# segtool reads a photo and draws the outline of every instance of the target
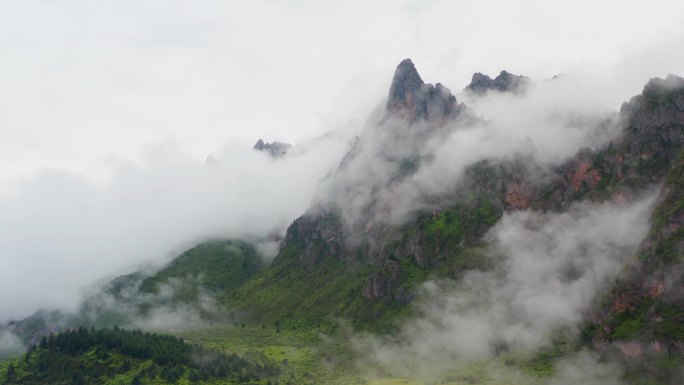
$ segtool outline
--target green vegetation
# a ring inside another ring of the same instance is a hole
[[[336,333],[332,336],[323,336],[313,330],[293,330],[283,326],[279,331],[277,325],[258,325],[248,324],[244,326],[221,325],[182,333],[182,337],[194,344],[198,344],[223,353],[235,353],[255,361],[279,366],[281,383],[304,384],[336,384],[343,385],[359,383],[363,384],[353,364],[353,355],[347,341]]]
[[[498,209],[489,199],[481,198],[462,204],[455,205],[434,215],[425,215],[418,219],[417,224],[418,229],[424,233],[426,238],[430,240],[434,247],[451,252],[461,248],[464,243],[471,244],[477,242],[484,233],[495,224],[502,215],[502,210]]]
[[[684,250],[681,246],[682,241],[684,241],[684,226],[677,222],[684,216],[684,151],[682,151],[675,162],[674,168],[667,176],[665,184],[666,193],[663,201],[659,203],[654,212],[653,217],[653,226],[651,232],[651,237],[657,240],[651,259],[657,258],[660,263],[669,265],[684,260]],[[667,236],[662,236],[664,232]]]
[[[18,384],[28,385],[35,384],[71,385],[102,384],[184,384],[195,383],[212,384],[219,380],[227,384],[264,383],[279,374],[275,366],[257,363],[233,354],[220,353],[187,343],[177,337],[117,329],[91,329],[79,328],[43,338],[38,346],[34,347],[22,357],[6,364],[4,376],[0,376],[0,383],[5,385]]]
[[[676,160],[671,171],[667,175],[661,198],[652,215],[652,225],[648,238],[648,247],[642,249],[638,257],[632,263],[639,263],[639,273],[625,276],[614,286],[612,295],[607,297],[604,302],[609,303],[618,295],[626,295],[630,300],[630,306],[619,312],[614,311],[610,313],[606,323],[610,332],[608,336],[611,340],[622,341],[684,341],[684,312],[679,302],[671,302],[657,294],[645,295],[645,285],[663,284],[664,277],[675,270],[677,264],[684,260],[684,254],[681,245],[684,240],[684,228],[678,223],[684,215],[684,150]],[[593,335],[602,333],[601,329],[593,329]]]
[[[253,246],[244,242],[226,240],[205,242],[196,246],[180,255],[164,268],[152,276],[143,280],[140,289],[145,292],[156,292],[160,284],[167,283],[172,279],[181,279],[195,276],[201,286],[212,291],[226,293],[237,289],[261,269],[262,263]]]
[[[220,300],[226,308],[245,310],[251,323],[269,325],[277,321],[284,330],[314,330],[329,334],[336,329],[337,319],[347,320],[357,329],[385,332],[394,331],[397,320],[411,313],[410,299],[417,286],[431,277],[450,276],[465,270],[488,267],[488,263],[477,241],[503,214],[490,200],[476,196],[470,201],[433,215],[423,215],[412,225],[398,230],[404,237],[387,245],[388,261],[383,264],[375,264],[362,254],[354,254],[354,250],[341,253],[338,246],[316,238],[309,240],[297,233],[299,227],[291,227],[287,242],[272,265],[263,269],[234,292],[223,295]],[[419,245],[430,260],[422,264],[412,255],[396,256],[403,250],[412,233]],[[319,220],[318,225],[324,228],[340,226],[339,214],[332,213]]]
[[[300,268],[298,259],[282,258],[269,268],[248,282],[231,296],[223,298],[228,307],[243,308],[249,312],[254,323],[271,323],[278,321],[282,328],[293,330],[307,330],[312,329],[324,332],[331,332],[335,327],[334,317],[349,319],[366,319],[375,315],[367,312],[373,305],[363,298],[362,292],[368,278],[370,268],[363,268],[352,272],[341,261],[328,258],[319,262],[310,270]]]

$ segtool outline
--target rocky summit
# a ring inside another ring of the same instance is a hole
[[[396,68],[390,88],[387,104],[387,110],[391,113],[412,122],[420,120],[426,120],[438,122],[444,122],[458,113],[458,105],[455,97],[448,88],[439,83],[435,85],[424,83],[410,59],[404,59]]]
[[[275,141],[271,143],[266,143],[260,138],[253,147],[254,150],[264,152],[268,154],[274,158],[279,158],[285,156],[290,149],[291,149],[292,145],[288,143]]]
[[[489,91],[508,92],[516,94],[523,93],[530,82],[530,79],[521,75],[515,75],[505,71],[501,71],[500,74],[493,79],[487,75],[478,72],[473,74],[471,83],[464,89],[478,95],[482,95]]]

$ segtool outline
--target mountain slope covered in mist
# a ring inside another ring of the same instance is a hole
[[[374,318],[370,303],[400,307],[411,301],[414,286],[431,274],[441,273],[457,277],[462,270],[487,266],[486,258],[478,253],[482,237],[505,212],[530,209],[561,212],[572,203],[583,200],[624,203],[662,182],[674,163],[683,144],[682,85],[678,78],[650,81],[642,94],[624,105],[616,123],[622,127],[620,135],[600,147],[581,149],[570,159],[556,166],[545,168],[527,155],[521,153],[505,159],[485,159],[466,166],[461,177],[442,191],[427,193],[421,206],[406,214],[408,220],[394,221],[387,218],[390,210],[407,210],[402,201],[394,203],[389,198],[405,199],[391,190],[416,173],[416,168],[432,160],[419,149],[398,147],[392,140],[410,140],[407,146],[419,146],[427,141],[426,136],[443,135],[445,117],[451,116],[456,101],[440,84],[437,88],[423,85],[413,66],[402,62],[397,70],[388,102],[388,114],[382,118],[395,124],[384,126],[379,147],[368,150],[374,158],[359,160],[360,168],[382,162],[389,164],[377,178],[349,180],[343,172],[353,166],[355,153],[363,152],[365,136],[358,138],[330,183],[335,194],[330,201],[319,203],[291,225],[275,262],[266,272],[241,290],[247,302],[260,303],[260,294],[269,292],[282,299],[320,296],[325,287],[315,280],[340,285],[333,292],[347,301],[334,315],[347,316],[358,306],[360,317]],[[279,313],[330,314],[330,309],[316,311],[322,306],[336,307],[342,298],[303,308],[306,302],[286,307]],[[464,106],[449,120],[474,119]],[[293,273],[298,275],[291,280],[305,287],[295,287],[284,283]],[[272,300],[265,294],[264,305]],[[405,124],[404,118],[413,124]]]
[[[182,253],[167,265],[152,274],[140,272],[119,276],[105,284],[101,289],[87,296],[75,314],[58,311],[40,311],[25,319],[8,323],[8,329],[31,345],[37,343],[42,336],[80,326],[101,328],[108,327],[142,328],[165,331],[200,325],[210,321],[236,321],[236,314],[218,309],[215,302],[218,297],[230,295],[263,268],[263,262],[252,245],[244,242],[225,240],[214,240],[202,243]]]
[[[620,220],[617,213],[656,191],[661,191],[654,214],[643,213],[629,221],[643,221],[642,228],[652,221],[648,236],[639,249],[635,248],[646,233],[633,233],[630,242],[605,240],[612,256],[608,270],[580,265],[580,256],[601,264],[604,257],[591,248],[592,241],[576,240],[578,248],[589,247],[547,279],[567,280],[568,288],[589,278],[591,290],[583,294],[585,298],[573,308],[572,323],[562,319],[548,325],[548,332],[561,327],[581,328],[588,347],[640,363],[639,370],[630,372],[630,378],[654,377],[656,381],[675,381],[672,372],[681,364],[683,351],[681,285],[682,236],[681,231],[681,159],[684,147],[684,81],[676,76],[648,81],[642,93],[623,105],[619,114],[591,122],[600,130],[615,127],[608,140],[578,150],[571,158],[552,165],[536,159],[534,151],[490,156],[465,164],[457,177],[432,189],[418,183],[437,160],[430,140],[442,141],[473,124],[482,124],[475,113],[457,101],[445,87],[424,84],[410,61],[403,61],[396,70],[385,113],[356,140],[335,174],[323,183],[328,194],[291,225],[273,265],[242,288],[227,304],[249,309],[257,320],[302,320],[314,326],[334,316],[349,320],[357,327],[390,332],[397,329],[397,315],[415,314],[414,301],[422,295],[422,282],[447,279],[458,282],[482,271],[495,271],[502,261],[491,254],[489,234],[502,217],[524,210],[563,215],[580,203],[615,207],[605,220]],[[518,336],[500,336],[488,343],[515,346]],[[629,270],[618,279],[617,270],[627,265]],[[579,332],[572,332],[570,339],[581,339]],[[600,297],[606,304],[601,311]],[[577,295],[571,290],[563,295]],[[464,337],[457,333],[450,338]]]
[[[291,368],[299,380],[316,384],[319,369],[341,367],[373,377],[393,375],[436,383],[497,382],[498,369],[471,374],[472,365],[492,365],[522,372],[523,382],[602,383],[598,378],[635,383],[678,383],[684,358],[684,291],[682,287],[684,247],[684,78],[650,79],[641,92],[612,114],[545,100],[567,88],[569,80],[561,76],[539,84],[504,71],[494,79],[478,73],[458,98],[442,84],[426,84],[408,58],[395,71],[386,103],[371,116],[335,169],[320,181],[311,207],[288,227],[275,259],[267,265],[249,243],[235,241],[207,242],[187,251],[155,274],[122,276],[84,302],[79,316],[62,323],[61,329],[98,320],[96,326],[121,326],[171,330],[163,321],[180,320],[185,329],[209,329],[188,335],[201,343],[231,351],[231,343],[254,335],[292,344],[288,354],[272,346],[247,353],[268,360],[294,360]],[[11,330],[28,340],[48,330],[23,330],[31,322],[12,323]],[[312,356],[333,351],[338,358],[321,363]],[[285,161],[291,152],[278,150],[273,162]],[[234,325],[230,332],[210,327],[213,323]],[[345,343],[334,342],[341,333]],[[500,115],[485,113],[499,108]]]

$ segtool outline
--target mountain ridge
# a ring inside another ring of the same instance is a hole
[[[257,257],[250,245],[243,244],[240,262],[251,269],[228,287],[224,276],[212,277],[213,261],[226,251],[200,245],[199,250],[209,250],[197,260],[190,249],[153,277],[147,277],[146,292],[153,292],[161,281],[200,276],[199,288],[212,290],[221,309],[240,316],[218,321],[275,326],[275,330],[335,332],[342,318],[354,328],[388,335],[397,330],[398,323],[417,313],[414,304],[420,300],[420,286],[433,279],[457,282],[472,271],[490,271],[499,260],[489,255],[487,235],[504,216],[519,212],[564,213],[578,203],[603,203],[624,207],[655,188],[661,192],[653,210],[650,232],[625,270],[606,285],[607,289],[590,305],[576,340],[578,346],[623,360],[644,359],[627,376],[649,378],[664,382],[675,381],[671,370],[684,362],[684,293],[680,286],[684,249],[684,79],[672,75],[648,80],[641,93],[623,104],[613,121],[621,133],[604,144],[578,149],[574,155],[559,164],[542,164],[531,154],[522,153],[504,157],[489,157],[468,163],[457,180],[450,180],[445,189],[432,191],[418,184],[421,168],[434,162],[433,145],[460,130],[476,129],[485,123],[441,84],[425,84],[410,58],[396,66],[383,115],[358,136],[333,173],[320,182],[319,193],[308,211],[289,224],[277,255],[271,265],[255,267],[249,261]],[[495,91],[524,95],[532,83],[528,78],[503,71],[496,79],[477,73],[466,90],[480,94]],[[138,281],[142,277],[131,276],[112,283],[110,289],[128,285],[128,280]],[[505,340],[495,348],[497,355],[506,353]],[[658,373],[664,363],[672,366]],[[271,151],[261,140],[262,150]]]

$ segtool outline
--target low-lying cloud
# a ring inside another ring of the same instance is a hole
[[[482,160],[509,162],[515,159],[524,159],[535,166],[540,175],[528,175],[531,179],[544,177],[550,169],[573,157],[582,147],[598,148],[620,135],[622,127],[618,113],[607,101],[606,90],[597,89],[584,81],[566,76],[532,83],[524,95],[492,91],[483,96],[478,97],[465,92],[456,96],[469,107],[456,118],[437,128],[439,122],[427,121],[408,122],[404,120],[386,116],[384,110],[376,112],[354,145],[351,153],[336,174],[322,185],[316,197],[318,202],[335,204],[351,228],[365,227],[369,222],[385,221],[394,224],[403,222],[413,213],[424,209],[440,199],[455,194],[468,167]]]
[[[104,277],[129,272],[144,264],[165,262],[172,255],[203,239],[215,237],[265,241],[272,232],[282,232],[292,220],[303,213],[310,204],[315,185],[337,164],[348,143],[339,136],[329,135],[307,146],[300,147],[286,158],[275,160],[260,152],[237,146],[228,146],[210,162],[200,162],[184,155],[174,142],[151,145],[143,149],[139,160],[113,159],[109,162],[112,175],[110,183],[101,183],[64,170],[43,170],[23,185],[13,197],[0,201],[0,321],[26,316],[41,308],[76,308],[80,301],[82,288]],[[260,250],[274,251],[273,245],[265,244]]]
[[[189,276],[182,278],[171,278],[156,285],[154,291],[147,292],[140,289],[145,276],[137,276],[115,291],[107,290],[112,286],[107,286],[96,294],[85,299],[71,326],[75,324],[96,325],[102,327],[111,327],[115,326],[141,329],[145,330],[175,332],[205,326],[215,319],[229,319],[230,314],[222,309],[213,294],[201,286],[201,276]]]
[[[649,228],[648,218],[655,194],[650,195],[627,206],[620,206],[610,203],[597,204],[583,203],[575,205],[566,213],[547,213],[527,211],[506,214],[485,237],[489,245],[484,253],[495,261],[491,270],[467,272],[460,281],[430,281],[423,285],[420,293],[419,316],[403,325],[397,334],[389,340],[381,338],[362,338],[357,341],[363,363],[409,378],[434,379],[456,363],[490,359],[508,351],[528,351],[546,346],[555,332],[576,333],[586,311],[590,309],[597,295],[620,270],[633,254]]]
[[[8,330],[4,330],[0,329],[0,360],[4,357],[15,355],[24,351],[25,350],[25,346],[22,340],[17,336]]]

